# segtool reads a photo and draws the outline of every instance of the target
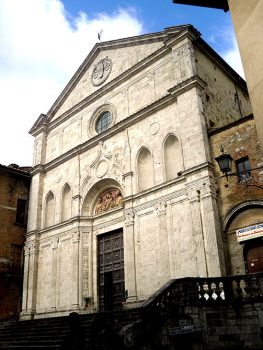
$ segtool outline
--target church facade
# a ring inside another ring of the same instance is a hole
[[[28,226],[25,249],[23,304],[22,319],[64,315],[72,311],[90,312],[136,306],[147,298],[171,278],[207,276],[220,276],[225,274],[225,255],[216,200],[216,181],[210,153],[207,132],[209,127],[221,127],[236,120],[241,106],[245,115],[251,112],[245,83],[200,37],[199,33],[190,25],[167,28],[161,32],[96,44],[46,115],[41,114],[30,132],[35,138]]]

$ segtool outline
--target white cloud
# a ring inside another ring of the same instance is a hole
[[[233,36],[232,39],[232,45],[229,49],[224,52],[222,52],[222,55],[225,60],[241,77],[245,78],[243,67],[239,51],[235,36]]]
[[[97,32],[103,28],[103,41],[141,34],[143,30],[143,25],[138,18],[133,8],[118,9],[112,14],[100,13],[91,17],[83,12],[73,18],[65,9],[61,0],[0,0],[0,89],[1,103],[0,107],[1,115],[0,140],[0,164],[18,163],[20,165],[30,165],[32,161],[32,148],[33,140],[32,136],[28,135],[28,131],[41,113],[46,113],[73,74],[97,41]]]
[[[229,65],[240,75],[244,78],[244,73],[240,55],[233,27],[230,23],[219,28],[215,28],[213,34],[209,37],[208,41],[216,50]]]

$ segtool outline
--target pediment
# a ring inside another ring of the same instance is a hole
[[[92,96],[122,75],[130,71],[130,69],[160,50],[171,37],[175,37],[184,30],[188,30],[191,26],[182,26],[170,27],[161,32],[133,37],[104,42],[96,44],[86,58],[48,112],[47,119],[49,123],[60,117],[90,96]]]

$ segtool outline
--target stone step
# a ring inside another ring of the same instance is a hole
[[[9,324],[0,325],[0,349],[59,349],[67,349],[69,343],[77,339],[82,344],[81,349],[89,348],[92,342],[92,349],[102,349],[113,348],[99,336],[94,338],[92,335],[95,329],[106,327],[110,324],[110,329],[115,327],[116,331],[120,330],[123,326],[138,320],[139,316],[138,311],[125,311],[108,312],[97,314],[84,314],[76,316],[76,320],[67,317],[51,318],[23,321],[13,322]],[[79,324],[79,331],[75,326]],[[76,337],[72,336],[72,331]],[[78,333],[79,337],[77,338]]]

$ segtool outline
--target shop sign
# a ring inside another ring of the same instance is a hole
[[[263,236],[263,223],[259,224],[258,224],[250,226],[240,229],[236,230],[236,233],[238,242],[239,242]]]
[[[177,335],[190,333],[201,332],[205,330],[205,327],[201,325],[183,325],[185,326],[171,327],[169,329],[169,335],[172,336]]]

